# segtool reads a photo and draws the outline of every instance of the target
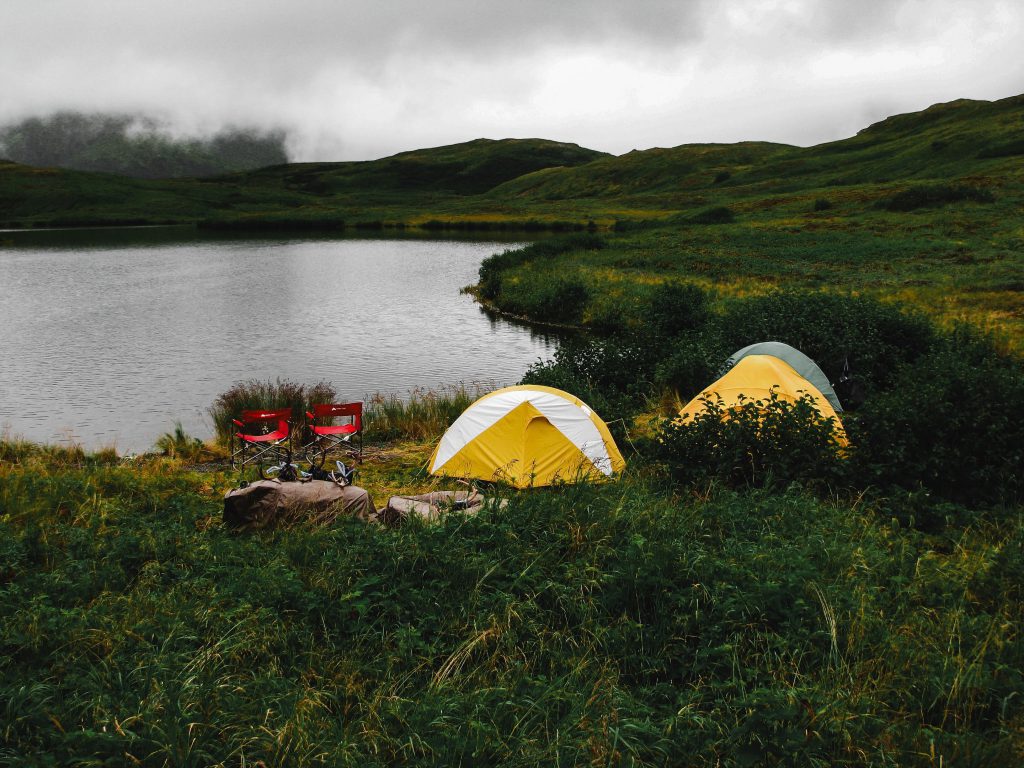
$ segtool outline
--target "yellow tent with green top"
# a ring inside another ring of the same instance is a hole
[[[701,392],[682,408],[678,415],[684,420],[690,419],[707,409],[707,401],[720,402],[725,411],[754,401],[768,402],[774,390],[779,399],[794,403],[806,394],[812,397],[816,408],[823,417],[834,419],[838,439],[841,445],[847,445],[847,439],[839,417],[829,400],[823,393],[795,370],[789,363],[775,356],[754,354],[742,357],[728,372]]]

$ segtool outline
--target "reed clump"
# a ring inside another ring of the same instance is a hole
[[[478,398],[498,388],[496,384],[483,382],[463,383],[435,388],[415,388],[404,397],[396,394],[377,393],[368,397],[364,407],[364,423],[367,436],[376,439],[388,439],[403,438],[419,440],[437,438]]]
[[[204,453],[206,449],[202,440],[188,434],[180,421],[176,421],[172,432],[165,433],[156,440],[155,447],[162,455],[191,462],[197,461]]]
[[[208,411],[214,425],[216,442],[222,446],[229,442],[232,428],[232,419],[238,418],[243,410],[266,410],[291,408],[294,419],[293,424],[297,432],[301,428],[304,414],[312,405],[335,402],[337,394],[332,384],[323,380],[311,386],[278,378],[274,381],[254,379],[236,384],[218,397]]]

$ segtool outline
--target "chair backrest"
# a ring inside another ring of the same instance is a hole
[[[307,416],[312,419],[323,418],[348,417],[352,419],[352,424],[356,427],[357,431],[361,429],[361,424],[363,404],[360,400],[356,402],[335,404],[315,404],[311,412],[307,412]]]
[[[273,410],[242,410],[240,420],[245,424],[263,421],[268,421],[279,420],[290,421],[292,417],[292,408],[285,408]]]
[[[254,424],[266,424],[277,421],[277,430],[283,431],[289,429],[292,416],[292,408],[282,408],[284,409],[266,410],[243,410],[239,419],[234,420],[236,425],[240,428],[244,428]]]

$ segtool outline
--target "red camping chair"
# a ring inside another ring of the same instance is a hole
[[[287,408],[275,410],[243,410],[239,419],[232,419],[231,444],[231,466],[243,467],[250,464],[255,464],[261,477],[268,477],[268,469],[290,462],[291,456],[291,429],[292,409]]]
[[[306,425],[313,439],[304,446],[305,455],[310,464],[318,468],[322,466],[330,449],[336,447],[345,447],[352,454],[362,458],[362,402],[354,402],[339,404],[324,404],[314,405],[312,411],[306,411]],[[358,436],[358,451],[352,448],[352,438]],[[344,423],[334,424],[335,419],[344,419]],[[316,423],[318,419],[327,421],[319,425]]]

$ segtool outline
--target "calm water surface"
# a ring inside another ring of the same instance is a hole
[[[218,394],[240,380],[281,378],[306,383],[331,381],[342,399],[361,399],[371,392],[406,394],[412,388],[467,382],[515,383],[532,361],[549,357],[555,340],[506,321],[490,319],[460,288],[474,282],[481,259],[509,247],[509,243],[391,239],[199,239],[191,235],[137,232],[0,233],[0,425],[12,434],[41,442],[77,441],[91,448],[114,444],[121,452],[146,450],[179,419],[190,433],[206,437],[213,432],[206,410]]]

